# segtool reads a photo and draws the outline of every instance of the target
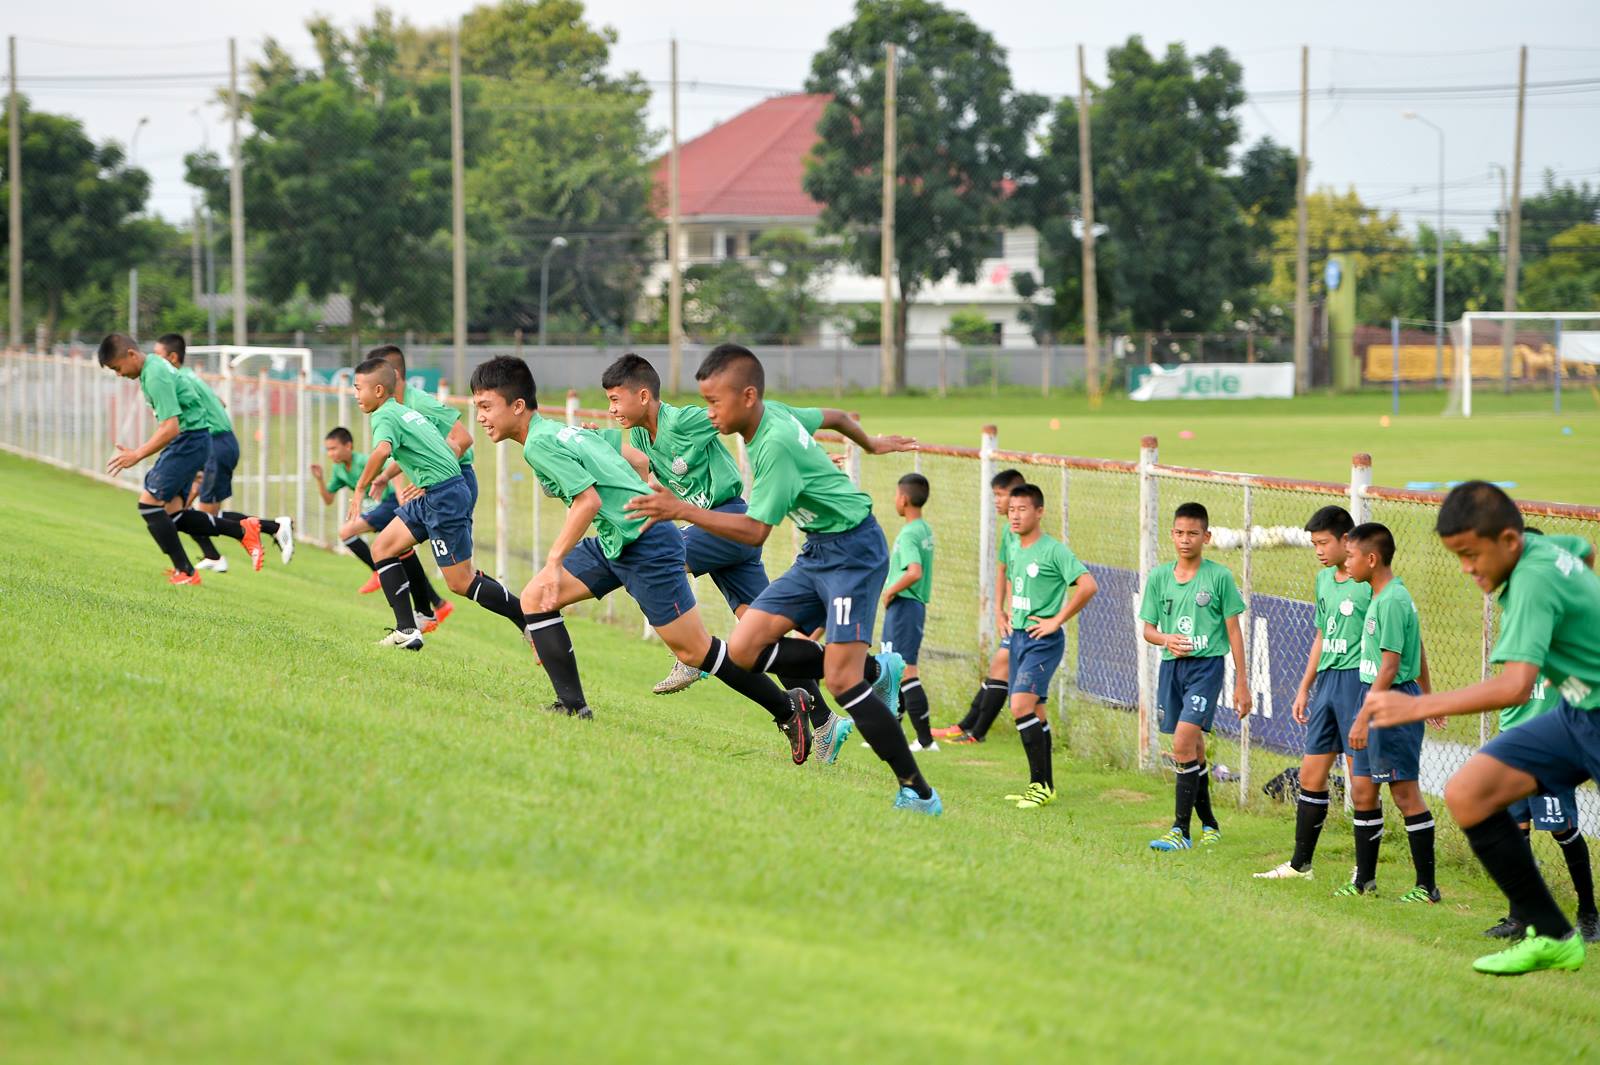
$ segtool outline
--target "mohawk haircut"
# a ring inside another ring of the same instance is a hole
[[[1506,530],[1526,531],[1523,516],[1510,496],[1498,486],[1482,480],[1462,482],[1450,490],[1440,508],[1434,531],[1442,538],[1470,531],[1483,538],[1493,539]]]
[[[660,378],[658,373],[647,360],[634,353],[626,353],[609,365],[602,373],[601,384],[603,389],[608,390],[617,388],[646,389],[654,399],[660,396]]]
[[[379,382],[391,396],[394,391],[399,375],[394,366],[383,357],[369,357],[357,365],[354,372],[358,376],[375,376]]]
[[[731,373],[736,390],[754,386],[759,398],[764,396],[764,369],[758,358],[746,347],[733,343],[723,343],[712,349],[703,360],[695,375],[696,381],[703,381],[723,373]]]
[[[1348,535],[1349,540],[1364,552],[1371,551],[1376,552],[1384,565],[1391,565],[1396,553],[1396,544],[1391,530],[1381,523],[1370,522],[1355,526]]]

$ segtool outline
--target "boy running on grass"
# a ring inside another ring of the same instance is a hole
[[[202,514],[242,522],[251,515],[236,511],[222,511],[222,505],[232,494],[232,474],[240,459],[240,448],[225,406],[206,382],[185,365],[187,343],[180,333],[167,333],[156,341],[153,353],[169,362],[179,373],[193,382],[204,406],[211,447],[198,489],[191,489],[189,505]],[[282,562],[288,565],[294,554],[293,519],[288,514],[274,519],[257,518],[259,531],[270,535],[279,546]],[[197,570],[228,571],[227,561],[217,550],[209,535],[193,535],[204,556],[196,566]]]
[[[709,418],[720,433],[739,433],[747,442],[754,478],[747,514],[720,513],[692,505],[662,487],[628,502],[629,514],[669,521],[687,521],[722,537],[759,546],[786,515],[808,534],[805,545],[792,567],[770,584],[737,622],[728,642],[728,655],[743,668],[820,679],[877,755],[890,765],[900,785],[894,807],[934,815],[943,811],[939,797],[923,778],[895,716],[872,683],[897,681],[868,654],[876,613],[889,565],[886,540],[871,512],[871,499],[831,462],[806,427],[781,408],[764,404],[764,371],[758,359],[743,346],[722,343],[708,354],[696,374]],[[809,640],[787,637],[791,631],[810,632],[826,626],[827,649]]]
[[[1292,707],[1293,720],[1307,727],[1304,753],[1299,772],[1300,794],[1297,805],[1294,850],[1290,859],[1270,870],[1253,875],[1260,879],[1311,879],[1313,858],[1329,808],[1328,778],[1336,757],[1351,754],[1348,732],[1360,707],[1360,669],[1362,632],[1372,587],[1351,577],[1344,567],[1347,551],[1346,537],[1355,524],[1345,508],[1332,504],[1316,511],[1305,525],[1320,567],[1314,585],[1314,632],[1310,656]]]
[[[1503,951],[1476,959],[1475,970],[1496,975],[1516,975],[1544,969],[1577,970],[1584,962],[1584,944],[1553,899],[1508,806],[1537,794],[1560,794],[1600,774],[1600,579],[1575,555],[1547,537],[1525,535],[1522,513],[1500,487],[1472,480],[1450,490],[1436,518],[1436,533],[1461,562],[1461,569],[1487,593],[1497,594],[1501,609],[1500,631],[1489,658],[1504,665],[1499,675],[1462,689],[1410,698],[1394,692],[1373,692],[1364,708],[1374,726],[1392,728],[1433,717],[1481,713],[1526,704],[1541,674],[1557,687],[1562,699],[1555,708],[1498,735],[1471,757],[1446,785],[1445,801],[1482,865],[1507,897],[1510,915],[1527,925],[1525,938]]]
[[[1378,788],[1385,783],[1404,818],[1416,878],[1414,887],[1398,898],[1403,903],[1437,903],[1441,898],[1435,882],[1435,825],[1418,783],[1424,729],[1421,721],[1394,728],[1370,728],[1371,713],[1363,705],[1349,729],[1348,740],[1352,752],[1350,782],[1357,865],[1351,882],[1333,892],[1337,898],[1373,893],[1384,820]],[[1364,523],[1350,531],[1345,566],[1351,577],[1373,589],[1362,628],[1359,696],[1363,704],[1372,694],[1391,691],[1415,698],[1431,690],[1416,606],[1404,583],[1391,568],[1396,549],[1391,532],[1380,523]]]
[[[1025,483],[1010,490],[1009,525],[1017,539],[1009,557],[1010,584],[1008,597],[1010,644],[1008,686],[1011,710],[1029,765],[1030,782],[1024,793],[1005,796],[1020,809],[1036,809],[1055,801],[1050,728],[1044,712],[1050,684],[1065,652],[1064,624],[1085,607],[1098,590],[1097,581],[1064,543],[1044,533],[1040,527],[1044,512],[1044,493],[1038,486]]]
[[[899,698],[912,722],[917,738],[911,745],[912,752],[939,750],[932,734],[928,699],[918,674],[918,661],[933,584],[934,533],[921,513],[930,495],[930,484],[922,474],[910,473],[899,478],[894,499],[895,512],[906,521],[895,540],[890,559],[889,583],[883,594],[884,620],[881,647],[884,653],[898,654],[905,663]]]
[[[164,359],[143,354],[129,335],[114,333],[104,337],[98,348],[98,362],[124,378],[137,381],[158,422],[151,436],[135,449],[119,444],[105,466],[112,477],[153,455],[159,456],[146,476],[136,505],[152,537],[173,564],[167,575],[173,585],[199,585],[201,581],[178,537],[179,531],[191,536],[221,534],[241,541],[259,571],[263,558],[259,522],[248,516],[242,521],[204,514],[183,507],[197,474],[202,472],[210,456],[211,443],[204,403],[194,378],[181,375]]]
[[[1009,675],[1009,613],[1006,605],[1007,559],[1017,540],[1009,525],[1008,512],[1011,489],[1026,482],[1025,477],[1013,468],[996,474],[991,480],[991,493],[996,513],[1000,519],[996,531],[996,631],[1000,638],[989,665],[988,673],[977,690],[966,714],[957,725],[933,730],[933,737],[959,744],[973,744],[985,741],[987,733],[1007,700],[1007,679]]]
[[[425,415],[400,405],[392,394],[399,374],[385,358],[369,358],[356,368],[357,403],[370,418],[373,449],[356,484],[346,521],[359,519],[362,499],[391,458],[410,482],[401,493],[402,504],[371,546],[378,575],[396,622],[393,630],[378,644],[419,651],[424,643],[409,591],[409,579],[401,557],[419,543],[429,544],[449,588],[512,622],[521,634],[524,622],[521,607],[502,583],[475,569],[472,559],[472,495],[461,473],[458,457]]]
[[[1527,839],[1533,829],[1550,832],[1559,845],[1573,883],[1578,902],[1576,920],[1578,932],[1586,942],[1600,942],[1600,915],[1597,911],[1591,864],[1586,840],[1579,830],[1575,790],[1569,789],[1559,794],[1536,794],[1513,803],[1507,810]],[[1550,711],[1561,703],[1561,693],[1544,676],[1536,679],[1529,702],[1517,707],[1502,709],[1499,715],[1499,730],[1503,732]],[[1567,551],[1594,569],[1594,546],[1580,536],[1551,536],[1549,542]],[[1526,933],[1525,923],[1508,914],[1498,924],[1483,932],[1488,937],[1519,939]],[[1525,526],[1524,536],[1544,535],[1541,530]]]
[[[543,488],[567,504],[567,516],[541,568],[521,594],[526,632],[559,698],[551,710],[590,718],[573,648],[560,611],[564,607],[623,588],[640,607],[650,625],[681,662],[695,666],[768,711],[789,740],[794,764],[804,764],[810,752],[809,703],[803,690],[782,691],[770,678],[735,665],[722,641],[707,633],[687,578],[683,537],[674,527],[623,511],[625,502],[650,490],[632,467],[593,430],[553,422],[537,414],[536,386],[530,370],[523,360],[500,355],[475,368],[471,384],[477,418],[495,442],[509,439],[523,445],[523,455]]]
[[[1222,836],[1211,806],[1204,737],[1211,730],[1224,676],[1224,656],[1232,652],[1236,674],[1234,703],[1241,720],[1250,713],[1252,699],[1244,657],[1239,617],[1246,608],[1230,570],[1202,556],[1211,538],[1207,508],[1195,501],[1177,506],[1170,533],[1178,558],[1152,571],[1145,588],[1139,613],[1145,642],[1162,647],[1156,704],[1162,715],[1160,731],[1173,736],[1173,753],[1176,764],[1174,827],[1148,845],[1157,852],[1190,849],[1191,815],[1198,812],[1202,828],[1201,843],[1211,846]]]

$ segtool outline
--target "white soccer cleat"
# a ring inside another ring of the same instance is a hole
[[[391,629],[385,637],[377,642],[377,646],[390,646],[403,649],[416,651],[422,649],[424,642],[420,633],[416,630],[397,630]]]
[[[278,531],[272,535],[280,549],[282,562],[287,565],[292,559],[295,547],[293,531],[293,518],[287,514],[275,519],[278,525]]]
[[[1310,866],[1303,870],[1296,870],[1290,862],[1286,861],[1268,871],[1253,874],[1253,878],[1274,880],[1291,879],[1314,879],[1313,871]]]
[[[932,741],[925,747],[917,740],[913,740],[910,745],[910,749],[913,753],[924,752],[936,752],[940,750],[937,740]]]
[[[654,695],[668,695],[683,691],[706,676],[698,669],[676,660],[670,673],[652,688]]]
[[[225,557],[220,557],[214,560],[203,558],[194,564],[197,570],[207,570],[219,573],[224,573],[228,571],[228,564]]]

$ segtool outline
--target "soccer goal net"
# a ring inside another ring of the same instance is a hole
[[[1450,385],[1445,412],[1446,416],[1472,417],[1474,388],[1549,390],[1553,412],[1562,410],[1563,392],[1575,387],[1587,391],[1596,388],[1600,373],[1600,311],[1571,311],[1567,312],[1469,312],[1449,326],[1453,356],[1446,364]]]

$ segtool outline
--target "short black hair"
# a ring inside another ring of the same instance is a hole
[[[920,508],[925,505],[930,493],[930,484],[927,478],[919,473],[912,472],[902,476],[897,483],[897,487],[906,497],[908,503],[912,506]]]
[[[1368,522],[1354,527],[1348,535],[1349,540],[1363,549],[1376,551],[1385,566],[1392,564],[1396,551],[1396,545],[1391,530],[1385,525],[1375,522]]]
[[[1026,482],[1025,476],[1018,470],[1011,468],[996,473],[991,479],[991,488],[1008,490],[1013,487]]]
[[[379,358],[389,362],[403,378],[407,371],[405,355],[399,346],[392,344],[384,344],[369,350],[366,357],[370,359]]]
[[[1439,537],[1448,537],[1470,531],[1485,539],[1493,539],[1507,529],[1523,531],[1525,527],[1522,514],[1508,494],[1490,482],[1475,480],[1461,483],[1450,490],[1442,504],[1436,519],[1435,530]]]
[[[324,440],[331,440],[343,445],[353,445],[353,437],[351,433],[347,428],[341,426],[331,429],[325,436]]]
[[[110,333],[103,338],[98,348],[98,360],[101,366],[109,366],[115,360],[120,358],[131,350],[135,350],[137,346],[134,340],[126,334],[120,333]]]
[[[764,369],[759,359],[747,347],[734,343],[722,343],[713,348],[705,357],[696,372],[695,377],[696,381],[703,381],[722,373],[729,372],[735,375],[736,388],[754,387],[759,397],[764,396]]]
[[[1037,508],[1044,509],[1044,493],[1040,487],[1031,483],[1022,483],[1011,488],[1009,494],[1011,498],[1028,498]]]
[[[1545,535],[1544,530],[1540,528],[1531,526],[1525,525],[1523,529],[1524,534],[1541,535]]]
[[[163,346],[167,352],[175,356],[179,365],[184,365],[186,354],[186,340],[181,334],[173,332],[164,334],[157,338],[157,342]]]
[[[652,397],[659,397],[661,384],[659,374],[647,360],[634,353],[626,353],[607,366],[601,377],[602,388],[606,390],[623,387],[648,389]]]
[[[1327,532],[1339,539],[1348,535],[1355,524],[1351,515],[1344,507],[1336,505],[1328,505],[1317,510],[1306,522],[1304,529],[1307,533]]]
[[[513,356],[500,355],[493,357],[478,365],[473,371],[470,382],[470,390],[474,393],[482,391],[491,391],[497,393],[509,404],[521,398],[531,410],[537,408],[536,382],[530,368],[524,360]]]
[[[1209,530],[1209,514],[1207,509],[1203,504],[1191,501],[1180,504],[1174,511],[1173,520],[1186,519],[1198,520],[1205,529]]]
[[[385,388],[393,393],[400,372],[386,359],[382,357],[368,357],[356,366],[354,372],[356,376],[369,375],[376,375]]]

